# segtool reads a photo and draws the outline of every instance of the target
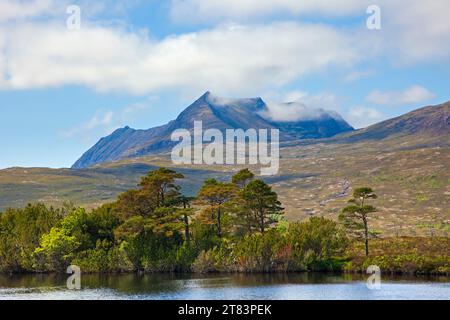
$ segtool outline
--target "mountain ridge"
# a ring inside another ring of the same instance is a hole
[[[214,128],[223,131],[230,129],[280,129],[280,138],[287,140],[330,137],[338,133],[355,130],[344,120],[331,115],[314,120],[285,122],[275,121],[265,118],[261,115],[268,110],[268,106],[261,98],[227,99],[215,97],[208,91],[181,112],[176,119],[164,125],[144,130],[136,130],[127,126],[116,130],[108,136],[102,138],[91,148],[82,155],[71,168],[85,168],[96,164],[118,160],[131,157],[136,157],[168,150],[177,143],[170,140],[171,132],[177,129],[185,129],[192,130],[194,121],[202,120],[204,129]]]
[[[400,116],[385,120],[362,129],[359,129],[349,133],[345,133],[335,136],[330,140],[339,140],[347,142],[354,142],[362,140],[379,140],[394,136],[411,135],[427,135],[431,137],[436,136],[442,136],[450,134],[450,101],[435,105],[431,105],[416,109]]]

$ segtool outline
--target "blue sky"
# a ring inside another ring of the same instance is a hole
[[[68,167],[100,138],[125,125],[143,129],[166,123],[207,90],[224,97],[262,97],[269,105],[289,101],[298,101],[309,107],[335,110],[356,127],[363,127],[426,105],[436,104],[450,100],[450,19],[446,16],[450,10],[450,1],[437,0],[430,3],[418,0],[376,1],[380,9],[381,30],[369,30],[366,25],[368,6],[374,1],[356,0],[327,1],[297,0],[235,0],[111,1],[60,1],[52,0],[22,1],[0,0],[0,168],[20,166]],[[81,8],[80,29],[72,30],[67,29],[67,7],[74,4]]]

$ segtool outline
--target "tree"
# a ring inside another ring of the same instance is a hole
[[[169,207],[173,204],[172,200],[179,196],[181,187],[175,183],[176,179],[181,179],[185,177],[183,175],[167,168],[160,168],[160,169],[149,172],[141,181],[137,190],[130,190],[123,193],[119,196],[115,206],[121,217],[126,220],[137,215],[147,218],[155,215],[155,211],[159,208],[164,207]]]
[[[165,168],[161,168],[150,172],[139,182],[138,189],[129,191],[121,195],[116,205],[116,209],[123,218],[122,223],[115,231],[115,236],[122,241],[122,246],[132,262],[137,269],[159,270],[172,269],[176,247],[184,242],[181,232],[183,228],[186,238],[186,242],[190,242],[189,233],[189,219],[192,209],[188,208],[190,199],[182,196],[180,192],[181,188],[177,183],[177,179],[184,179],[183,175],[173,170]]]
[[[239,190],[239,196],[233,199],[229,206],[229,210],[232,212],[235,217],[235,224],[236,228],[235,231],[236,235],[241,236],[247,234],[251,234],[256,227],[256,223],[251,211],[247,210],[245,207],[245,202],[242,196],[242,190],[246,187],[249,182],[253,180],[255,175],[247,168],[241,170],[232,176],[232,182]]]
[[[138,190],[129,190],[119,195],[117,201],[115,205],[117,211],[122,218],[124,220],[137,215],[144,217],[150,216],[153,213],[157,206],[157,202],[156,198],[155,193],[148,189],[140,189]]]
[[[82,245],[75,235],[70,234],[69,230],[63,228],[55,227],[50,230],[50,232],[42,236],[40,246],[35,251],[37,262],[37,268],[50,271],[64,272],[65,268],[69,265],[71,261],[74,257],[75,251]]]
[[[194,213],[193,207],[192,209],[191,206],[191,202],[196,198],[192,197],[188,197],[183,195],[179,195],[178,197],[173,198],[173,199],[170,204],[170,205],[178,207],[182,207],[177,210],[177,212],[179,217],[183,223],[184,224],[185,238],[187,244],[190,245],[190,234],[189,219]]]
[[[59,224],[51,229],[49,233],[43,235],[40,241],[40,245],[34,252],[37,260],[36,267],[40,270],[63,271],[79,254],[94,251],[96,248],[98,253],[107,253],[115,244],[114,230],[119,224],[119,220],[110,204],[106,204],[89,212],[82,208],[75,208],[61,220]]]
[[[277,195],[268,184],[261,180],[253,180],[242,191],[241,195],[245,202],[245,208],[251,212],[262,234],[268,228],[273,222],[269,215],[278,214],[282,214],[284,209],[282,208]]]
[[[368,187],[364,187],[355,189],[353,195],[353,199],[349,200],[350,205],[349,205],[343,209],[339,217],[340,221],[344,224],[344,226],[358,237],[363,238],[365,242],[365,251],[367,257],[369,254],[369,237],[368,218],[370,214],[375,212],[378,210],[371,205],[367,205],[366,202],[369,199],[376,199],[377,197],[374,193],[372,189]]]
[[[11,272],[32,271],[34,262],[33,254],[36,247],[37,247],[42,236],[50,231],[66,213],[67,208],[59,209],[49,208],[42,204],[30,204],[22,209],[8,209],[4,212],[0,212],[0,272]]]
[[[223,205],[235,197],[237,193],[236,187],[230,183],[223,183],[219,182],[214,179],[207,179],[198,194],[198,199],[208,204],[210,209],[215,216],[216,220],[217,235],[220,239],[223,235],[222,224]]]
[[[247,168],[241,170],[232,177],[232,183],[239,187],[240,189],[244,189],[249,182],[254,179],[254,174],[248,169]]]
[[[149,172],[149,174],[142,179],[139,186],[145,190],[150,190],[156,193],[156,207],[161,207],[165,206],[167,201],[179,195],[179,190],[182,188],[178,185],[174,183],[176,179],[183,179],[184,177],[182,174],[170,169],[164,168],[159,168],[159,169]]]

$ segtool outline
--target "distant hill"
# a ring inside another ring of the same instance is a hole
[[[279,128],[282,140],[309,139],[314,139],[330,137],[340,133],[352,131],[352,127],[336,113],[318,109],[315,116],[311,118],[292,121],[275,121],[263,116],[267,113],[268,107],[261,98],[237,99],[227,99],[215,97],[207,92],[188,107],[174,120],[165,125],[145,130],[137,130],[127,127],[116,130],[110,135],[100,140],[75,163],[71,168],[85,168],[96,164],[158,153],[168,150],[176,144],[169,139],[173,131],[177,129],[185,129],[192,130],[194,121],[202,120],[204,129],[214,128],[224,131],[228,129],[266,129]]]
[[[379,140],[388,138],[412,135],[419,136],[438,137],[450,134],[450,101],[436,106],[429,106],[418,109],[398,117],[381,122],[365,128],[337,136],[333,140],[341,140],[348,142],[352,142],[366,140]],[[450,141],[442,141],[447,143]]]

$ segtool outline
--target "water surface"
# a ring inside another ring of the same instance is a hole
[[[301,274],[279,274],[231,275],[227,274],[215,275],[183,275],[163,274],[141,275],[132,274],[124,275],[81,275],[81,290],[71,290],[67,289],[65,276],[47,275],[30,275],[10,276],[0,275],[0,299],[43,299],[47,300],[60,299],[72,300],[87,299],[113,300],[118,299],[166,299],[170,300],[189,299],[197,300],[201,299],[214,300],[241,299],[276,300],[295,300],[342,299],[375,300],[409,299],[418,300],[428,299],[437,300],[450,300],[450,278],[428,277],[382,277],[381,287],[378,291],[368,289],[365,276],[357,275],[343,275],[305,273]]]

